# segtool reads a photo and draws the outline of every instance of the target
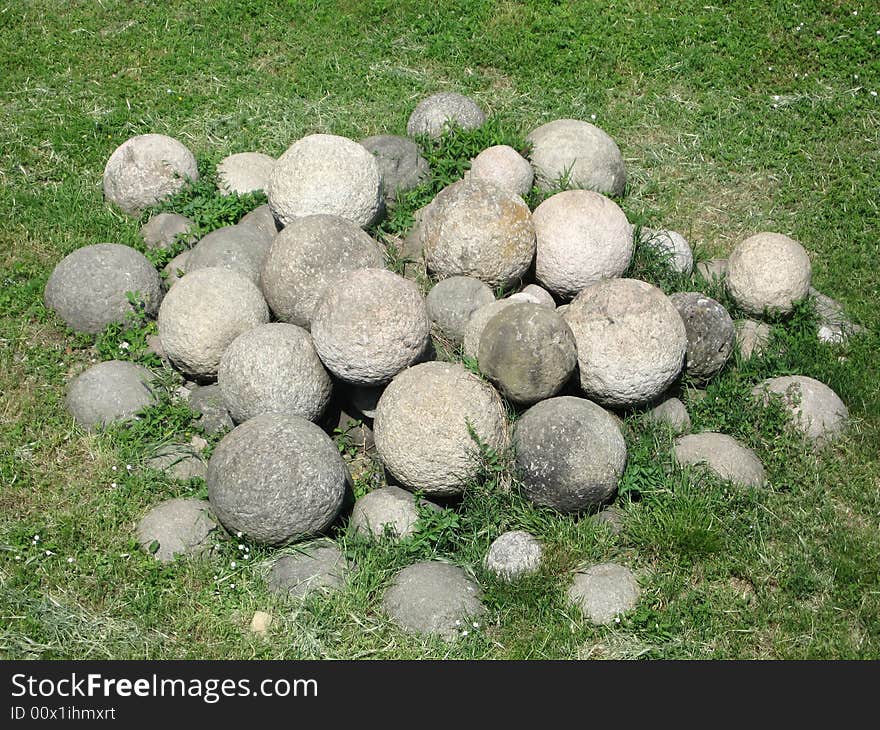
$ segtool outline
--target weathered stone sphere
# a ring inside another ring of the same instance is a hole
[[[480,341],[484,330],[489,321],[497,314],[506,308],[518,303],[514,300],[506,298],[499,300],[493,301],[475,310],[469,319],[464,329],[462,349],[464,354],[468,357],[478,359],[479,353]]]
[[[849,419],[848,409],[836,393],[826,385],[812,378],[804,376],[783,376],[765,380],[753,389],[753,395],[767,399],[768,394],[773,393],[780,395],[784,406],[791,416],[795,426],[810,441],[817,447],[822,447],[838,438],[844,431]]]
[[[351,568],[346,558],[336,545],[323,542],[298,549],[296,554],[280,556],[273,564],[267,580],[269,591],[284,598],[301,598],[315,591],[333,591],[343,589]]]
[[[613,201],[595,192],[584,190],[570,190],[553,195],[538,206],[533,215],[537,246],[535,273],[537,281],[559,298],[570,299],[587,287],[601,280],[621,276],[630,264],[633,253],[632,229],[623,212]]]
[[[629,279],[611,279],[596,284],[584,290],[572,301],[564,316],[577,342],[581,386],[587,396],[606,406],[624,407],[644,404],[659,396],[676,380],[684,365],[688,340],[684,322],[672,302],[656,287],[645,282]]]
[[[90,431],[116,423],[131,420],[137,412],[155,403],[156,399],[152,389],[153,373],[141,366],[127,361],[105,361],[90,367],[74,379],[68,388],[65,405],[78,424]]]
[[[627,567],[613,563],[596,564],[577,573],[571,586],[568,591],[569,600],[578,607],[589,621],[598,625],[610,624],[615,618],[635,608],[640,595],[640,589],[636,577]]]
[[[417,503],[416,498],[412,493],[395,486],[387,486],[372,491],[357,500],[352,511],[349,526],[356,533],[373,538],[382,538],[387,535],[393,539],[403,539],[415,534],[419,518],[419,506],[426,507],[435,511],[441,509],[432,503],[422,500]]]
[[[270,175],[266,192],[269,204],[276,218],[285,226],[300,217],[318,214],[338,215],[365,229],[379,218],[381,203],[381,179],[377,160],[363,146],[349,139],[335,135],[315,134],[306,137],[293,144],[276,162]]]
[[[538,304],[519,303],[504,309],[489,320],[480,338],[478,361],[481,370],[509,400],[518,405],[531,405],[554,395],[570,380],[577,364],[577,349],[574,336],[563,318],[554,311]]]
[[[804,299],[809,293],[811,277],[811,266],[809,257],[800,243],[786,236],[776,233],[760,233],[748,238],[735,247],[729,257],[726,278],[727,289],[740,308],[754,316],[760,316],[766,311],[772,314],[784,314],[792,311],[794,304]]]
[[[430,178],[430,169],[426,160],[422,157],[419,147],[409,138],[393,135],[376,135],[361,140],[361,144],[377,159],[386,203],[395,202],[399,193],[411,190]]]
[[[106,164],[103,176],[103,190],[106,199],[130,215],[139,215],[141,211],[181,189],[188,179],[196,182],[199,177],[197,162],[191,151],[180,142],[168,136],[157,134],[146,134],[130,138],[112,153]]]
[[[241,423],[262,413],[272,412],[296,415],[316,422],[324,412],[329,402],[332,390],[332,381],[315,351],[310,334],[302,328],[285,323],[270,323],[253,328],[236,337],[223,353],[218,370],[218,383],[229,411],[235,421]]]
[[[736,335],[733,321],[725,308],[715,300],[698,292],[676,292],[670,296],[670,300],[677,309],[684,323],[687,334],[687,345],[686,368],[689,375],[699,382],[705,382],[721,371],[732,354]]]
[[[527,532],[519,530],[504,532],[494,540],[490,547],[485,560],[486,569],[501,579],[509,582],[530,574],[537,572],[540,567],[543,551],[541,544],[534,536]]]
[[[219,527],[210,512],[210,505],[206,500],[187,498],[175,498],[161,503],[150,510],[139,522],[136,530],[137,540],[141,548],[152,554],[159,562],[172,562],[176,556],[193,556],[201,554],[211,547],[210,535]]]
[[[360,269],[345,274],[329,287],[316,309],[312,323],[312,334],[317,352],[326,367],[341,380],[356,385],[379,385],[387,382],[399,372],[417,361],[426,350],[430,337],[430,325],[424,299],[414,283],[384,269]]]
[[[185,275],[190,252],[190,250],[186,250],[173,258],[163,269],[163,274],[165,278],[162,279],[162,285],[164,290],[168,290],[181,278]]]
[[[232,533],[241,532],[255,542],[272,545],[282,545],[312,536],[324,530],[333,522],[343,502],[349,473],[335,444],[317,425],[300,417],[286,414],[266,413],[251,419],[235,428],[219,442],[209,462],[207,484],[209,501],[219,521]]]
[[[748,319],[735,321],[734,325],[736,334],[736,344],[743,359],[747,360],[764,352],[770,343],[772,330],[768,324]]]
[[[257,286],[240,272],[219,268],[206,268],[186,274],[167,293],[158,314],[158,327],[161,344],[171,362],[184,373],[197,379],[212,379],[216,376],[222,354],[231,342],[240,334],[269,320],[268,308]]]
[[[644,227],[640,231],[640,242],[654,249],[663,256],[673,271],[683,274],[690,274],[693,269],[693,253],[687,240],[679,232],[668,230],[656,230]]]
[[[452,125],[467,129],[476,129],[483,125],[486,120],[486,116],[482,109],[471,99],[455,92],[440,92],[432,95],[422,100],[416,107],[410,116],[407,125],[407,135],[414,136],[423,134],[438,138]]]
[[[212,434],[232,429],[235,425],[227,407],[220,388],[216,383],[193,388],[188,403],[189,407],[197,417],[193,423],[200,428],[207,434]]]
[[[704,432],[679,437],[675,442],[674,451],[675,461],[681,465],[702,465],[721,478],[734,484],[758,487],[764,484],[766,478],[763,466],[753,451],[729,435],[713,432]]]
[[[160,213],[153,216],[141,227],[140,234],[148,249],[168,249],[180,238],[184,238],[189,245],[194,241],[191,231],[195,225],[193,221],[185,216],[173,213]]]
[[[688,412],[684,404],[680,399],[673,397],[669,397],[656,405],[650,410],[646,412],[644,417],[647,422],[667,425],[676,433],[683,433],[691,429],[691,420]]]
[[[615,492],[626,463],[627,451],[625,441],[615,417],[591,401],[571,396],[562,396],[543,401],[532,407],[517,422],[514,434],[516,465],[525,496],[534,503],[564,513],[577,514],[598,506],[610,499]]]
[[[466,326],[472,314],[482,307],[495,301],[494,294],[488,285],[476,278],[464,276],[455,276],[440,281],[429,292],[426,299],[426,305],[429,318],[437,327],[443,335],[455,344],[461,344]]]
[[[248,213],[240,219],[237,225],[242,226],[250,226],[258,231],[270,245],[278,233],[279,228],[271,209],[267,203],[256,208]]]
[[[472,179],[484,180],[506,189],[515,194],[521,196],[527,195],[531,189],[534,177],[533,169],[527,160],[520,155],[515,149],[507,145],[496,145],[483,150],[472,160],[469,174]]]
[[[109,323],[124,323],[134,310],[126,294],[134,293],[148,315],[155,316],[162,298],[162,288],[159,275],[148,259],[139,252],[127,246],[115,244],[95,244],[75,250],[57,264],[47,282],[44,293],[44,306],[54,311],[72,330],[94,334],[101,332]]]
[[[537,185],[544,191],[557,188],[561,180],[567,180],[568,187],[591,190],[608,195],[620,196],[624,192],[627,178],[622,154],[613,139],[601,129],[587,122],[571,119],[561,119],[539,126],[528,135],[527,140],[532,146],[530,158],[535,171]]]
[[[265,154],[257,152],[244,152],[230,155],[224,158],[217,166],[218,188],[224,194],[236,193],[241,195],[265,191],[268,180],[275,162],[273,158]]]
[[[215,267],[237,271],[245,275],[255,284],[259,286],[261,269],[269,247],[269,241],[253,226],[232,225],[220,228],[204,236],[191,251],[186,263],[186,269],[188,273],[199,269]]]
[[[404,370],[388,386],[379,401],[374,420],[374,433],[377,451],[387,470],[404,486],[411,490],[422,490],[426,495],[443,496],[459,494],[467,481],[477,476],[480,465],[477,446],[469,431],[469,424],[482,442],[492,449],[499,450],[507,445],[506,416],[501,400],[494,389],[459,364],[439,362],[428,362]]]
[[[546,307],[550,309],[556,309],[556,303],[552,295],[546,289],[534,284],[529,284],[522,289],[518,294],[527,296],[532,302]],[[517,296],[514,293],[512,297]]]
[[[463,275],[477,278],[492,286],[509,286],[521,279],[530,267],[535,253],[535,233],[529,208],[520,197],[491,183],[477,180],[462,180],[447,187],[437,195],[422,226],[425,260],[429,270],[440,278]]]

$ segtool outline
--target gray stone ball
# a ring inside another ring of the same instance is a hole
[[[599,506],[610,499],[616,491],[626,463],[627,453],[625,441],[615,417],[591,401],[571,396],[560,396],[543,401],[527,410],[517,423],[514,433],[516,467],[526,497],[536,504],[554,509],[563,513],[578,514]]]
[[[764,352],[769,344],[772,330],[768,324],[748,319],[735,321],[734,325],[736,336],[736,344],[742,357],[747,360]]]
[[[692,250],[687,240],[680,233],[670,230],[659,230],[643,227],[640,232],[640,243],[652,248],[663,256],[673,271],[686,275],[692,272],[694,263]]]
[[[254,228],[261,233],[268,244],[270,245],[279,231],[279,227],[271,210],[267,203],[256,208],[248,213],[239,220],[237,225],[242,226],[249,226]]]
[[[114,360],[99,363],[87,369],[73,380],[68,389],[65,402],[66,407],[78,424],[91,431],[116,423],[132,420],[137,412],[154,404],[156,399],[152,386],[154,375],[147,369],[134,363]]]
[[[218,519],[232,533],[241,532],[256,542],[271,545],[282,545],[307,538],[323,531],[334,521],[343,503],[349,477],[347,468],[335,444],[320,427],[301,417],[287,414],[267,413],[255,417],[236,427],[219,442],[209,462],[207,482],[209,500]]]
[[[423,99],[410,115],[407,125],[408,136],[428,135],[437,139],[452,125],[465,129],[475,129],[480,127],[486,122],[486,115],[476,102],[468,97],[454,92],[440,92]]]
[[[402,485],[411,490],[420,490],[430,496],[448,496],[460,494],[468,480],[476,477],[480,467],[477,447],[469,431],[469,424],[485,445],[500,452],[507,444],[507,427],[506,414],[500,398],[494,389],[458,363],[428,362],[404,370],[388,385],[379,402],[373,424],[377,451],[385,467]]]
[[[409,138],[393,135],[376,135],[361,140],[361,144],[376,158],[382,180],[385,203],[394,203],[400,193],[410,191],[430,178],[430,168],[426,160],[422,157],[419,147]]]
[[[134,294],[148,316],[155,316],[162,299],[162,285],[157,271],[144,255],[130,247],[116,244],[95,244],[75,250],[56,265],[47,282],[44,292],[44,305],[53,311],[74,331],[96,334],[112,323],[124,323],[134,310],[127,296],[129,292]]]
[[[684,404],[680,399],[674,397],[670,397],[663,400],[645,413],[645,420],[652,423],[668,425],[675,433],[683,433],[691,429],[691,420],[687,410]]]
[[[724,258],[714,258],[696,263],[696,272],[704,279],[708,282],[723,280],[727,271],[728,259]]]
[[[576,574],[568,593],[569,600],[580,609],[586,618],[594,624],[603,625],[612,623],[615,618],[634,609],[640,596],[640,589],[635,575],[627,567],[612,563],[605,563],[592,566]]]
[[[185,481],[195,478],[204,479],[207,473],[207,466],[198,451],[192,445],[167,444],[157,448],[154,454],[145,460],[144,464],[146,468],[159,471],[174,479]]]
[[[356,501],[350,518],[349,527],[355,533],[371,538],[382,538],[387,536],[395,540],[405,539],[416,532],[420,516],[419,505],[435,511],[441,510],[438,506],[425,500],[416,501],[416,497],[412,493],[395,486],[386,486],[367,493]]]
[[[463,340],[465,328],[472,314],[482,307],[495,301],[494,294],[488,285],[476,278],[465,276],[454,276],[440,281],[429,292],[426,299],[426,305],[429,318],[437,327],[442,335],[458,346]]]
[[[551,294],[545,289],[535,284],[529,284],[522,289],[518,294],[526,296],[534,303],[544,306],[550,309],[556,309],[556,305],[555,300]],[[518,296],[515,294],[510,296],[513,297]]]
[[[162,285],[164,290],[168,290],[185,275],[190,252],[190,250],[185,250],[170,260],[163,269],[163,274]]]
[[[507,308],[516,304],[516,301],[509,298],[493,301],[475,310],[468,320],[464,330],[462,341],[462,350],[466,356],[474,359],[478,359],[480,343],[483,331],[490,320],[497,314]]]
[[[206,268],[223,268],[237,271],[245,275],[259,287],[261,269],[269,248],[269,244],[264,235],[253,226],[232,225],[219,228],[204,236],[191,251],[186,263],[187,273]]]
[[[811,442],[819,449],[840,437],[846,428],[849,418],[848,409],[841,399],[831,388],[817,380],[804,376],[783,376],[765,380],[753,389],[753,395],[766,400],[771,393],[781,396],[783,404],[792,418],[795,427]]]
[[[188,179],[196,182],[199,177],[197,162],[191,151],[178,140],[159,134],[146,134],[132,137],[118,147],[111,155],[106,164],[103,176],[103,189],[105,198],[130,215],[137,216],[142,211],[181,189]]]
[[[164,563],[171,562],[178,556],[198,556],[211,548],[210,536],[219,527],[211,514],[209,503],[205,500],[188,498],[175,498],[161,503],[150,510],[139,522],[136,529],[137,540],[141,548],[153,555],[156,560]]]
[[[514,149],[507,145],[497,145],[488,148],[479,153],[471,162],[469,174],[472,179],[484,180],[506,189],[519,196],[526,196],[532,188],[534,176],[533,170],[529,162]]]
[[[192,391],[188,403],[190,408],[197,416],[194,423],[207,434],[212,434],[232,429],[235,425],[227,407],[219,385],[211,384],[212,385],[196,386]]]
[[[195,225],[193,221],[185,216],[173,213],[160,213],[151,217],[140,229],[140,234],[148,249],[168,249],[180,238],[184,238],[188,246],[194,241],[191,231]]]
[[[519,530],[504,532],[492,542],[485,560],[485,568],[502,580],[510,582],[538,571],[542,562],[543,550],[541,544],[534,536],[527,532]]]
[[[674,460],[682,466],[701,465],[721,478],[736,485],[759,487],[765,483],[766,478],[763,466],[754,452],[729,435],[713,432],[705,432],[678,437],[674,447]]]
[[[323,134],[312,134],[298,141],[282,154],[273,167],[266,192],[269,204],[276,218],[286,227],[298,217],[319,214],[337,215],[362,228],[366,228],[377,220],[381,211],[381,178],[377,161],[363,146],[345,137]]]
[[[337,546],[330,544],[320,544],[302,548],[294,555],[282,555],[273,564],[268,577],[268,588],[270,592],[285,598],[302,598],[314,591],[321,590],[328,591],[339,590],[343,588],[351,568],[347,560]]]
[[[684,323],[687,334],[686,370],[690,376],[699,382],[706,382],[723,369],[733,351],[736,335],[733,321],[725,308],[715,300],[698,292],[676,292],[671,295],[670,299],[679,312]]]
[[[224,194],[238,194],[242,195],[265,191],[275,160],[266,154],[257,152],[244,152],[230,155],[224,158],[217,166],[218,189]]]

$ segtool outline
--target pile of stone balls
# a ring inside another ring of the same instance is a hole
[[[383,135],[358,142],[329,134],[306,135],[275,160],[258,152],[233,155],[219,165],[218,176],[223,192],[265,191],[269,203],[234,224],[192,241],[190,220],[170,212],[153,217],[141,231],[148,247],[166,247],[185,239],[191,247],[169,264],[164,281],[145,256],[128,246],[105,243],[80,248],[59,262],[45,288],[45,302],[75,331],[95,333],[131,312],[130,293],[158,323],[157,351],[188,381],[184,391],[208,430],[232,427],[215,448],[206,471],[209,501],[176,500],[157,506],[139,525],[140,539],[162,559],[203,550],[217,521],[229,532],[256,543],[281,546],[319,536],[340,519],[351,477],[349,467],[329,434],[341,423],[331,404],[364,423],[358,432],[384,468],[389,482],[356,501],[348,528],[371,538],[405,539],[417,528],[420,511],[459,494],[481,469],[476,442],[498,453],[514,447],[516,475],[528,500],[571,516],[590,513],[613,500],[628,457],[618,412],[640,409],[678,431],[674,457],[683,465],[702,465],[734,484],[757,486],[764,482],[764,468],[753,451],[724,433],[691,433],[687,410],[673,392],[683,373],[704,384],[723,370],[738,343],[745,356],[759,350],[768,335],[763,316],[785,314],[810,294],[811,263],[802,245],[783,234],[759,232],[738,244],[727,261],[704,265],[704,278],[719,271],[734,302],[757,319],[734,323],[723,305],[697,290],[668,296],[648,282],[624,278],[637,244],[657,247],[675,270],[689,275],[695,262],[688,242],[675,231],[636,229],[610,196],[622,196],[627,178],[622,155],[612,138],[589,122],[561,118],[531,132],[529,160],[507,146],[492,146],[476,156],[465,178],[446,187],[416,216],[417,224],[402,246],[416,266],[404,277],[385,268],[385,247],[367,233],[399,196],[431,174],[414,139]],[[465,620],[482,612],[478,585],[458,567],[430,561],[408,567],[395,578],[383,602],[388,615],[406,630],[453,636]],[[194,156],[181,142],[152,133],[127,140],[110,157],[104,173],[105,199],[133,216],[199,176]],[[75,419],[88,429],[131,417],[154,400],[153,373],[128,361],[98,363],[72,381],[66,402]],[[839,435],[847,420],[847,408],[826,385],[793,375],[757,384],[755,397],[781,394],[803,433],[820,446]],[[639,585],[627,568],[606,563],[578,573],[568,594],[592,620],[604,623],[636,603]],[[285,556],[274,565],[269,583],[273,590],[300,595],[312,586],[341,586],[348,566],[331,544],[307,555]],[[422,100],[408,121],[408,134],[439,136],[451,121],[464,129],[481,126],[487,117],[473,100],[445,92]],[[485,568],[510,581],[540,568],[542,547],[534,536],[519,531],[499,536],[486,557]],[[154,462],[184,477],[205,472],[196,447],[183,445],[154,456]],[[550,195],[532,212],[522,197],[534,187],[550,193],[564,177],[570,189]],[[477,363],[483,378],[456,358],[437,359],[451,348]],[[417,282],[419,266],[436,283],[425,297]],[[850,332],[838,307],[838,335]],[[511,427],[507,405],[522,413]],[[515,292],[496,300],[499,288]]]

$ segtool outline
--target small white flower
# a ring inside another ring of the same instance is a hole
[[[852,14],[853,16],[857,16],[858,15],[858,11],[853,11]]]
[[[246,553],[243,557],[244,560],[248,560],[250,556],[247,554]]]
[[[68,557],[67,560],[68,563],[71,564],[75,562],[75,558],[73,557]]]
[[[114,472],[118,471],[117,470],[117,466],[115,466],[115,465],[111,467],[111,470]]]
[[[460,620],[456,620],[455,623],[456,626],[460,626],[461,625],[461,621]]]
[[[239,544],[238,547],[239,550],[244,550],[245,548],[245,546],[243,544]]]
[[[771,66],[769,66],[768,69],[768,71],[773,71],[773,67]]]
[[[473,622],[472,624],[473,628],[478,629],[480,625],[479,624],[478,622]]]
[[[774,101],[779,101],[781,97],[778,95],[774,95],[773,98]]]
[[[133,468],[131,464],[127,464],[129,465],[126,465],[126,468],[129,473],[132,469]]]
[[[115,489],[118,486],[116,482],[112,482],[114,483],[111,483],[111,488]]]
[[[590,114],[591,120],[595,121],[597,117],[596,114]]]
[[[52,551],[48,550],[45,550],[45,555],[47,556],[51,556],[53,555]]]
[[[20,555],[16,555],[15,558],[16,561],[20,561],[21,560],[21,556]]]
[[[240,538],[243,536],[243,532],[239,531],[236,534],[237,537]]]
[[[615,617],[615,623],[619,624],[620,622],[620,617],[618,616],[619,617]]]
[[[871,96],[876,97],[878,94],[878,92],[873,90],[869,92]]]
[[[468,630],[463,630],[461,633],[461,634],[463,637],[468,635],[469,634]]]
[[[121,350],[127,350],[130,348],[130,344],[126,341],[122,341],[119,346]]]
[[[230,566],[233,570],[234,569],[238,566],[237,565],[236,561],[231,561]]]

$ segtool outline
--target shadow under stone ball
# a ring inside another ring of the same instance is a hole
[[[733,321],[725,308],[715,300],[698,292],[675,292],[669,298],[678,310],[684,323],[688,338],[686,361],[687,373],[699,382],[706,382],[722,369],[732,354],[736,335]]]
[[[246,276],[256,285],[260,286],[260,272],[270,244],[262,233],[253,226],[231,225],[214,230],[199,241],[191,251],[186,264],[188,273],[199,269],[215,267],[238,271]]]
[[[436,138],[441,136],[451,125],[466,129],[475,129],[480,127],[486,122],[486,115],[476,102],[466,96],[453,92],[440,92],[423,99],[415,108],[408,119],[407,132],[408,136],[427,135]]]
[[[315,424],[297,416],[271,413],[258,416],[235,428],[219,442],[209,462],[207,483],[209,501],[219,521],[232,533],[241,532],[256,542],[271,545],[283,545],[318,534],[333,522],[342,505],[349,477],[347,468],[334,442]]]
[[[68,389],[65,402],[67,408],[77,422],[90,431],[118,422],[131,420],[138,411],[154,404],[156,400],[151,384],[154,379],[153,373],[142,366],[130,362],[113,360],[102,362],[90,367],[73,380]]]
[[[460,344],[463,340],[465,328],[472,314],[482,307],[495,301],[494,294],[487,284],[473,277],[455,276],[440,281],[431,289],[426,298],[426,304],[429,317],[443,335],[456,344]]]
[[[399,193],[411,190],[427,180],[430,175],[430,169],[427,162],[422,156],[418,145],[408,138],[394,135],[376,135],[361,140],[362,145],[375,156],[379,167],[385,201],[392,204],[397,198]]]

